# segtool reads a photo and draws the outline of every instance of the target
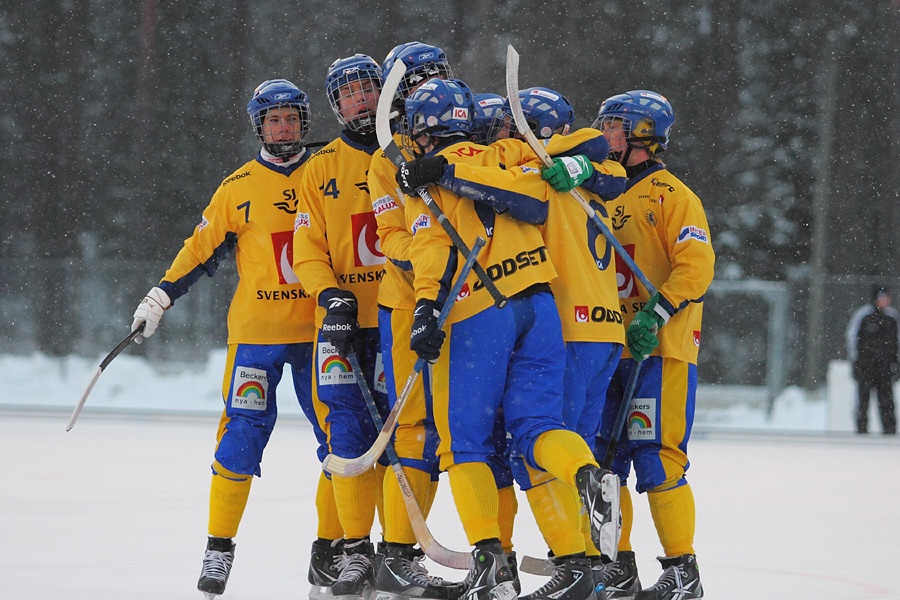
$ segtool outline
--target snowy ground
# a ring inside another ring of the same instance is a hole
[[[166,373],[123,354],[104,373],[75,429],[66,434],[64,424],[98,361],[0,358],[0,369],[12,381],[0,410],[0,456],[7,457],[4,481],[0,489],[0,599],[201,599],[195,587],[205,542],[210,461],[214,443],[222,358],[213,356],[202,373]],[[739,600],[814,598],[819,600],[900,598],[900,546],[896,543],[900,530],[900,443],[898,439],[822,433],[808,426],[792,433],[743,433],[699,426],[691,445],[692,470],[688,473],[697,501],[696,548],[707,598]],[[263,598],[305,598],[309,544],[315,535],[314,496],[319,467],[313,456],[315,439],[286,394],[280,403],[284,414],[266,451],[262,479],[256,480],[239,534],[235,567],[224,600]],[[754,428],[763,422],[780,431],[788,423],[825,423],[823,402],[809,402],[795,390],[779,401],[774,418],[768,420],[756,409],[733,407],[724,412],[744,414],[738,420]],[[643,582],[653,584],[659,572],[654,558],[660,551],[644,496],[636,496],[634,542]],[[429,523],[436,538],[451,548],[467,549],[445,479]],[[522,496],[514,540],[520,554],[543,555],[544,545]],[[538,587],[540,579],[525,575],[525,592]],[[430,564],[432,570],[454,577],[462,576]]]

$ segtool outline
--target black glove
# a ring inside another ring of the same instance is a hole
[[[437,327],[437,323],[441,308],[436,301],[422,299],[417,301],[414,314],[414,320],[411,333],[410,349],[416,352],[419,358],[431,363],[437,362],[446,333]]]
[[[448,163],[445,157],[439,156],[424,157],[400,164],[395,176],[396,181],[403,192],[409,195],[415,195],[417,189],[436,182],[441,178]]]
[[[341,356],[346,357],[349,353],[354,351],[354,345],[360,329],[358,321],[358,305],[356,297],[352,292],[336,288],[329,288],[319,294],[318,304],[327,310],[326,311],[321,330],[323,338],[332,344]]]

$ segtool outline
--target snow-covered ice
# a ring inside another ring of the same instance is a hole
[[[40,357],[0,357],[0,368],[14,383],[0,408],[0,455],[6,458],[0,497],[0,599],[202,599],[195,588],[205,543],[210,462],[215,438],[223,356],[211,356],[208,364],[191,373],[165,371],[123,354],[105,371],[73,431],[64,432],[70,412],[98,362],[72,358],[62,362]],[[739,600],[814,598],[818,600],[900,598],[900,543],[900,442],[895,438],[824,433],[811,427],[787,433],[777,423],[826,423],[822,402],[809,402],[794,390],[769,421],[756,410],[731,408],[747,426],[777,425],[768,432],[740,433],[720,427],[698,427],[690,447],[692,467],[688,474],[697,502],[696,549],[707,598]],[[283,413],[265,455],[262,478],[255,481],[239,534],[234,570],[224,600],[263,598],[306,598],[309,545],[315,536],[314,486],[319,472],[314,439],[282,381],[279,405]],[[652,585],[660,572],[654,557],[661,552],[644,496],[635,496],[635,528],[632,536],[643,584]],[[444,477],[429,524],[436,538],[453,549],[468,549]],[[519,554],[543,555],[545,547],[522,494],[514,539]],[[525,592],[538,587],[540,578],[523,574]],[[463,575],[430,563],[431,570],[457,579]]]

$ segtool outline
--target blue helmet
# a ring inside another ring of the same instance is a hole
[[[482,93],[473,95],[474,110],[471,137],[474,142],[480,144],[490,144],[489,133],[491,123],[496,113],[501,110],[504,104],[504,98],[498,94],[488,93]]]
[[[446,56],[442,50],[435,46],[415,41],[398,45],[389,52],[383,63],[385,73],[389,72],[395,62],[400,59],[406,66],[406,73],[398,88],[395,98],[398,110],[403,108],[403,101],[409,97],[412,90],[425,81],[432,78],[451,79],[453,74]]]
[[[356,54],[350,57],[335,60],[328,69],[325,82],[327,96],[332,109],[340,124],[345,128],[361,133],[371,133],[375,128],[375,111],[382,86],[382,68],[375,60],[365,54]],[[360,82],[355,86],[349,86],[353,82]]]
[[[263,82],[255,90],[247,106],[247,110],[254,133],[265,149],[274,156],[281,158],[287,158],[300,153],[303,149],[303,143],[310,130],[310,106],[307,95],[294,84],[284,79],[275,79]],[[295,108],[299,111],[299,118],[297,124],[299,134],[292,141],[266,142],[263,133],[263,123],[266,115],[271,109],[280,107]]]
[[[539,139],[547,139],[556,133],[567,134],[574,121],[574,108],[565,96],[551,89],[542,87],[532,87],[518,92],[524,115],[530,128]],[[491,126],[489,137],[491,141],[504,137],[509,137],[517,131],[513,122],[508,98],[504,103],[502,110],[498,111]]]
[[[405,126],[407,130],[401,133],[413,140],[423,136],[444,137],[461,134],[467,137],[472,128],[473,96],[468,86],[462,80],[432,78],[422,84],[405,102]]]
[[[634,90],[608,98],[601,104],[597,117],[592,126],[601,130],[606,124],[617,122],[622,124],[628,145],[645,148],[654,154],[666,151],[669,141],[669,133],[674,120],[674,113],[671,105],[665,97],[655,92],[644,90]]]

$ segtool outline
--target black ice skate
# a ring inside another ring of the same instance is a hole
[[[583,557],[555,557],[551,559],[555,567],[555,571],[550,580],[540,588],[530,594],[523,596],[521,600],[594,600],[595,596],[590,559]]]
[[[333,584],[331,590],[333,596],[348,596],[352,598],[360,598],[371,588],[374,578],[374,549],[372,543],[366,538],[361,539],[345,540],[343,546],[345,555],[340,564],[340,573],[337,579]]]
[[[381,558],[380,565],[375,577],[374,600],[432,599],[437,600],[457,600],[465,590],[464,583],[451,583],[430,575],[422,564],[424,553],[412,545],[383,543],[380,547]]]
[[[597,600],[606,600],[618,598],[632,598],[641,590],[641,586],[638,575],[634,551],[619,551],[615,561],[607,562],[599,560],[593,564],[593,576]]]
[[[235,545],[231,538],[209,537],[202,567],[201,575],[197,586],[199,590],[205,593],[206,598],[210,600],[219,595],[223,594],[228,580],[233,562]]]
[[[670,558],[658,558],[663,568],[663,572],[656,584],[638,593],[635,598],[639,600],[685,600],[703,598],[703,592],[695,555],[690,554]]]
[[[321,600],[332,597],[332,586],[340,574],[340,565],[344,560],[343,539],[329,540],[318,538],[312,543],[311,555],[308,572],[308,580],[311,585],[309,595],[310,600]]]
[[[621,530],[621,520],[619,504],[620,493],[618,476],[609,471],[590,464],[582,467],[577,471],[575,481],[580,497],[589,517],[591,532],[591,538],[596,548],[606,556],[615,557]]]
[[[517,596],[513,574],[507,562],[507,558],[499,542],[490,542],[477,547],[472,552],[474,564],[467,580],[468,584],[464,594],[464,600],[515,600]]]
[[[521,594],[521,585],[519,577],[518,569],[517,556],[515,551],[506,552],[507,563],[513,577],[513,584],[517,595]]]

